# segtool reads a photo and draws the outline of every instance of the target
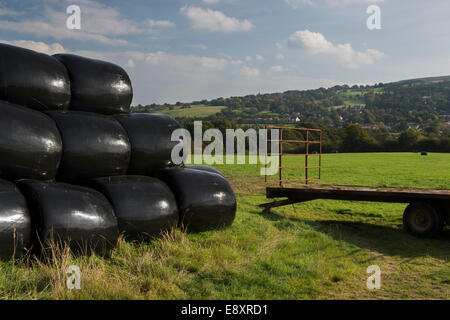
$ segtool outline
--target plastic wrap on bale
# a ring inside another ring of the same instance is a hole
[[[124,69],[117,65],[107,62],[83,57],[71,54],[58,54],[53,56],[64,64],[68,71],[71,83],[71,93],[70,110],[76,110],[92,112],[109,115],[119,113],[126,113],[130,112],[130,106],[133,95],[132,85],[129,77]]]
[[[25,198],[23,196],[14,184],[0,179],[0,259],[6,260],[20,257],[24,250],[29,247],[31,232],[31,221]]]
[[[116,245],[118,237],[118,228],[117,221],[112,207],[108,200],[99,192],[88,188],[62,183],[31,180],[19,180],[18,185],[27,201],[30,211],[33,230],[31,239],[35,249],[40,248],[42,244],[46,249],[51,245],[61,246],[68,245],[74,253],[88,254],[94,252],[101,255],[106,254]]]
[[[180,128],[180,124],[175,120],[169,116],[164,114],[157,114],[136,113],[128,115],[115,116],[127,132],[131,145],[132,154],[128,173],[132,175],[148,175],[153,176],[161,169],[167,167],[172,166],[171,155],[172,149],[178,142],[170,141],[173,131]]]
[[[70,86],[69,77],[66,68],[58,60],[51,56],[26,49],[4,44],[0,44],[0,99],[41,111],[46,110],[67,110],[70,100]]]
[[[222,176],[214,173],[192,169],[170,168],[159,172],[158,177],[167,183],[172,190],[177,200],[180,216],[180,225],[192,232],[198,232],[223,228],[229,226],[233,223],[236,212],[236,199],[233,191],[227,180]]]
[[[62,143],[60,135],[54,121],[43,113],[27,108],[2,101],[0,101],[0,176],[8,180],[14,180],[26,178],[41,180],[45,180],[54,179],[60,162],[62,151]]]
[[[224,176],[220,171],[214,168],[204,165],[186,165],[185,168],[190,169],[198,170],[203,171],[205,171],[218,174],[222,176]]]
[[[101,192],[107,197],[112,204],[118,221],[119,231],[124,233],[127,240],[140,240],[159,236],[163,232],[168,231],[172,228],[177,226],[179,218],[177,204],[174,195],[168,186],[163,182],[155,178],[143,176],[118,176],[114,177],[98,178],[93,181],[92,187]]]
[[[126,174],[130,158],[130,146],[126,132],[119,123],[113,118],[107,116],[84,112],[78,112],[52,112],[48,113],[55,121],[61,135],[63,143],[63,153],[60,167],[58,173],[57,178],[62,181],[84,185],[86,181],[93,178]]]

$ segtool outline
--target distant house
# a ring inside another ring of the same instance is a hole
[[[291,123],[297,123],[301,121],[302,120],[298,117],[292,117],[290,120]]]
[[[418,123],[408,123],[408,127],[414,129],[418,129],[420,128],[420,124]]]
[[[362,124],[361,127],[365,129],[377,129],[377,125],[371,124]]]

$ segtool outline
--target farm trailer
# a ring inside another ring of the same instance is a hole
[[[317,185],[308,185],[298,186],[294,188],[272,187],[266,187],[266,194],[267,198],[288,198],[286,199],[260,205],[267,213],[272,208],[297,203],[320,199],[385,202],[402,203],[409,203],[403,214],[403,223],[406,230],[412,234],[418,236],[437,236],[442,230],[445,222],[450,225],[450,190],[426,189],[386,188],[355,186]]]
[[[264,212],[270,212],[271,208],[320,199],[401,203],[409,204],[403,213],[403,224],[406,230],[413,235],[430,237],[438,235],[442,230],[446,222],[450,226],[450,190],[440,189],[397,188],[379,187],[355,186],[308,184],[312,181],[319,181],[321,177],[322,153],[322,133],[320,129],[281,127],[268,126],[267,129],[279,129],[279,148],[278,152],[279,160],[279,174],[276,187],[270,187],[270,180],[266,174],[265,180],[266,184],[266,197],[270,199],[279,198],[287,198],[260,205]],[[283,167],[283,155],[291,156],[296,155],[305,157],[305,165],[296,167]],[[305,145],[305,154],[283,153],[283,147],[284,143],[299,143]],[[283,169],[305,169],[305,179],[286,179],[283,175]],[[283,131],[294,130],[303,132],[303,139],[283,138]],[[284,187],[283,184],[302,181],[306,184],[293,187]],[[313,156],[319,156],[318,166],[311,166],[309,159]],[[318,169],[318,178],[311,178],[309,169]],[[311,144],[318,144],[317,151],[311,153]],[[266,150],[270,150],[268,144],[276,140],[267,139]],[[316,138],[312,138],[315,133]]]

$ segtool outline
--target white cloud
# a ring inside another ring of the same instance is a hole
[[[147,25],[151,27],[159,27],[166,28],[173,27],[177,26],[172,22],[167,20],[156,20],[150,19],[148,20],[147,21]]]
[[[255,58],[257,61],[261,61],[263,60],[263,56],[258,54],[257,55],[256,53]],[[253,60],[253,57],[251,56],[246,56],[245,59],[245,61],[249,62]]]
[[[57,11],[49,7],[45,7],[43,19],[3,20],[0,21],[0,30],[15,32],[25,34],[30,34],[42,37],[49,37],[60,40],[63,39],[70,39],[94,41],[104,44],[113,45],[126,45],[130,44],[126,40],[109,37],[111,35],[120,35],[139,32],[134,23],[118,19],[118,12],[105,6],[96,3],[92,1],[84,0],[82,13],[83,17],[81,30],[67,30],[66,25],[67,16],[64,10]]]
[[[197,49],[203,50],[207,50],[208,48],[208,46],[204,44],[191,44],[193,45],[188,45],[191,47]]]
[[[138,23],[133,20],[123,18],[121,14],[118,10],[98,2],[90,0],[82,0],[80,4],[82,17],[81,24],[81,31],[104,35],[122,35],[139,34],[144,32],[144,29]],[[51,15],[54,21],[60,20],[64,23],[67,18],[66,12],[53,11]],[[64,27],[65,24],[59,25]]]
[[[374,3],[380,3],[384,1],[385,0],[284,0],[287,4],[294,8],[298,8],[306,5],[316,7],[343,7],[349,5],[367,4]]]
[[[252,68],[248,66],[244,66],[239,70],[239,74],[245,77],[256,77],[260,75],[260,73],[259,69],[255,68]]]
[[[99,34],[71,31],[64,28],[55,28],[54,24],[41,21],[6,21],[2,20],[0,23],[0,30],[15,32],[23,34],[31,34],[40,37],[50,37],[58,40],[67,39],[71,39],[87,41],[94,41],[99,43],[117,46],[122,46],[129,45],[128,41],[121,39],[113,39]]]
[[[187,16],[191,23],[194,29],[203,29],[211,31],[223,31],[227,32],[240,31],[251,31],[254,27],[252,23],[246,19],[244,20],[239,20],[233,17],[229,17],[220,11],[213,10],[209,9],[205,9],[197,7],[188,7],[186,6],[182,8],[181,7],[180,12]]]
[[[61,44],[57,43],[47,44],[43,42],[30,41],[26,40],[14,40],[12,41],[0,40],[0,43],[3,43],[28,49],[36,51],[42,53],[51,55],[59,53],[64,53],[67,51],[66,50]]]
[[[374,49],[368,49],[363,52],[355,51],[349,43],[335,45],[326,39],[321,33],[313,32],[306,30],[297,31],[288,38],[287,45],[288,47],[302,50],[312,55],[322,54],[332,56],[342,63],[344,67],[355,68],[364,64],[372,64],[376,61],[384,57],[383,53]]]
[[[214,4],[219,2],[219,0],[203,0],[201,1],[207,4]]]
[[[289,37],[288,42],[288,46],[292,48],[303,48],[307,49],[310,53],[315,54],[334,50],[334,45],[329,41],[320,33],[308,31],[307,29],[302,31],[297,31]]]
[[[12,17],[21,15],[24,13],[22,12],[13,10],[8,8],[2,4],[0,4],[0,16],[12,16]]]
[[[275,65],[277,66],[272,66],[270,69],[271,72],[282,72],[287,70],[282,66],[280,65]]]
[[[135,63],[133,59],[129,59],[127,63],[127,66],[131,68],[134,68],[135,67]]]
[[[194,64],[198,64],[201,68],[205,70],[215,71],[219,71],[223,70],[228,64],[230,62],[224,59],[220,59],[211,57],[190,57],[190,58]]]
[[[24,15],[22,19],[7,20],[5,19],[0,20],[0,30],[25,34],[29,34],[40,37],[50,37],[58,40],[69,39],[84,41],[91,41],[103,44],[117,46],[129,46],[133,44],[120,37],[132,35],[149,35],[155,32],[154,28],[162,28],[175,26],[172,22],[165,20],[149,20],[142,22],[128,19],[122,16],[121,12],[116,9],[92,0],[79,0],[75,3],[81,7],[81,30],[70,30],[66,28],[67,15],[65,9],[68,4],[72,4],[73,0],[66,0],[61,3],[45,1],[42,7],[42,17],[28,18],[36,15],[32,14]],[[8,8],[0,7],[0,16]]]
[[[278,54],[274,57],[278,60],[284,60],[285,58],[286,57],[282,54]]]

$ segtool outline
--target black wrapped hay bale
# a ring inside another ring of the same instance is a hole
[[[83,112],[49,112],[50,117],[54,119],[61,134],[63,145],[63,153],[60,168],[58,172],[58,179],[62,181],[81,184],[83,185],[89,179],[93,178],[126,174],[130,158],[130,146],[126,132],[118,122],[113,118],[106,116]]]
[[[161,114],[134,113],[129,115],[120,115],[116,117],[127,132],[131,145],[132,154],[128,173],[132,175],[148,175],[153,176],[161,169],[172,165],[171,154],[173,147],[179,143],[170,140],[174,130],[181,128],[179,123],[168,115]]]
[[[42,243],[45,247],[53,243],[58,245],[64,243],[68,244],[75,253],[86,253],[95,252],[101,254],[106,254],[116,245],[118,237],[118,230],[117,221],[112,206],[102,194],[94,190],[78,186],[53,182],[43,182],[32,180],[22,180],[17,183],[27,201],[31,215],[33,228],[32,243],[38,249]]]
[[[40,112],[20,106],[0,101],[0,174],[4,179],[14,180],[24,178],[41,180],[54,179],[61,158],[62,148],[62,144],[60,135],[54,121],[44,114]]]
[[[186,165],[185,168],[198,170],[203,171],[205,171],[218,174],[222,176],[224,176],[220,171],[214,168],[204,165]]]
[[[5,260],[20,256],[24,249],[28,247],[30,243],[31,229],[31,221],[26,202],[23,196],[14,184],[0,179],[0,258]]]
[[[177,204],[174,195],[168,186],[163,182],[155,178],[143,176],[118,176],[114,177],[98,178],[93,181],[92,187],[101,192],[107,197],[112,204],[118,221],[119,231],[124,233],[128,240],[140,240],[147,237],[152,237],[159,236],[163,231],[167,231],[177,226],[179,218]]]
[[[30,50],[4,44],[0,44],[0,100],[4,100],[38,110],[64,110],[68,108],[70,100],[70,86],[69,77],[66,68],[58,60],[51,56]]]
[[[130,112],[130,106],[133,96],[133,92],[130,79],[125,70],[119,66],[108,62],[83,57],[71,54],[58,54],[53,56],[60,61],[67,69],[70,77],[71,85],[71,93],[70,110],[76,110],[107,114],[126,113]]]
[[[209,230],[218,229],[229,226],[233,223],[236,212],[236,199],[233,191],[227,180],[222,176],[214,173],[192,169],[171,168],[160,171],[158,175],[160,179],[166,182],[172,190],[177,200],[180,216],[180,224],[189,231],[194,232],[199,232]]]

